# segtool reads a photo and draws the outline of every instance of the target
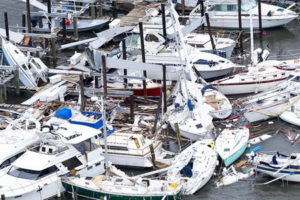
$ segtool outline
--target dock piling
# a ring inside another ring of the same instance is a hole
[[[7,12],[5,12],[4,15],[5,25],[6,35],[6,39],[9,40],[10,39],[9,34],[9,30],[8,19]]]
[[[80,87],[80,93],[81,99],[80,110],[83,111],[85,110],[85,103],[84,88],[83,75],[80,75],[80,79],[79,83]]]
[[[139,22],[140,39],[141,44],[141,48],[142,62],[144,63],[146,62],[145,55],[144,39],[143,28],[143,23],[141,22]],[[143,85],[144,99],[147,100],[147,90],[146,81],[144,78],[143,83]],[[145,78],[147,78],[147,74],[146,70],[143,70],[143,74]]]
[[[123,59],[126,60],[127,58],[126,45],[126,41],[124,40],[126,39],[122,40],[122,45]],[[127,78],[124,78],[124,88],[127,88],[127,84],[128,82]],[[127,76],[127,69],[125,69],[123,70],[124,76]]]
[[[76,16],[73,17],[73,21],[74,35],[74,39],[77,40],[78,40],[78,17]]]
[[[16,67],[14,81],[15,86],[16,90],[15,88],[16,95],[20,95],[20,90],[19,75],[19,70],[17,65]]]
[[[216,50],[216,48],[212,34],[211,28],[210,25],[209,17],[208,13],[205,13],[205,16],[208,30],[209,34],[212,47],[213,50]]]
[[[56,53],[56,39],[55,38],[51,38],[51,54],[53,67],[56,67],[57,58]]]
[[[163,35],[166,39],[167,35],[166,24],[165,9],[165,4],[161,4],[162,16],[162,21],[163,31]]]
[[[26,4],[27,16],[27,27],[28,33],[32,33],[31,21],[31,17],[30,4],[30,0],[26,0]]]
[[[96,17],[96,13],[95,6],[96,6],[94,3],[90,5],[90,15],[92,19],[95,19]]]
[[[166,67],[165,65],[161,66],[163,67],[163,110],[165,114],[167,111],[167,92],[166,77]]]
[[[24,14],[22,14],[22,27],[26,27],[26,15]],[[25,33],[27,31],[24,30],[21,32]]]
[[[106,63],[106,56],[104,55],[102,55],[102,72],[101,70],[103,77],[102,76],[103,84],[102,86],[104,90],[103,97],[104,95],[104,100],[106,100],[107,94],[107,76],[106,72],[107,68]]]
[[[205,10],[204,7],[204,1],[203,0],[199,0],[199,2],[201,6],[201,17],[204,17]],[[201,26],[201,29],[204,30],[204,22]]]
[[[51,0],[48,0],[47,3],[47,11],[49,15],[51,12]],[[49,19],[48,26],[48,27],[51,31],[51,17],[47,18]]]
[[[181,136],[180,132],[179,125],[178,123],[175,123],[176,136],[178,145],[181,152]]]
[[[62,26],[63,36],[63,40],[66,40],[67,33],[66,28],[66,20],[64,17],[62,20]]]
[[[132,94],[129,98],[130,108],[130,118],[133,123],[134,120],[134,97]]]
[[[150,144],[149,149],[150,147],[151,157],[152,163],[154,168],[158,168],[156,166],[156,160],[155,162],[156,158],[155,160],[155,154],[153,144]]]

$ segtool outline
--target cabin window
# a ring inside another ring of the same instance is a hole
[[[273,75],[273,77],[277,77],[277,75]]]
[[[263,79],[266,79],[266,77],[263,77]]]
[[[237,11],[238,10],[237,5],[227,5],[227,10],[230,11]]]
[[[253,78],[254,82],[256,79],[257,78]]]
[[[202,124],[198,124],[197,123],[196,128],[198,128],[198,129],[203,127]]]
[[[89,170],[93,168],[93,166],[91,166],[86,169]]]
[[[215,5],[213,9],[212,7],[213,10],[218,11],[227,11],[227,5],[218,4],[220,5]]]
[[[145,41],[152,42],[159,42],[159,41],[158,37],[152,34],[147,34],[145,38]]]
[[[14,50],[16,54],[18,54],[20,53],[16,50]]]
[[[282,73],[282,76],[286,75],[284,74],[286,73]]]
[[[64,165],[64,166],[68,168],[68,170],[71,170],[81,165],[82,165],[82,164],[78,158],[76,157],[72,157],[72,158],[61,163]]]
[[[30,61],[39,69],[41,69],[41,66],[33,59]]]
[[[56,166],[52,166],[50,167],[45,169],[41,171],[37,171],[25,169],[13,167],[9,170],[8,174],[14,177],[20,178],[23,179],[36,180],[38,179],[46,176],[57,171],[58,170]]]
[[[19,153],[16,155],[6,160],[1,164],[0,165],[0,169],[2,169],[10,165],[11,164],[25,152],[20,152],[22,153]]]
[[[44,147],[42,147],[41,150],[42,152],[46,152],[46,148]]]
[[[241,81],[245,81],[245,79],[241,79]]]
[[[97,166],[98,166],[102,163],[100,162],[99,162],[94,165]]]
[[[111,150],[125,151],[128,151],[128,148],[127,147],[119,146],[110,146],[112,145],[106,147]],[[104,149],[105,149],[105,146],[104,145],[100,146]]]

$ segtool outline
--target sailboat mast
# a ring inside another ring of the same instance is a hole
[[[249,13],[250,11],[250,34],[251,50],[251,65],[255,64],[254,63],[254,44],[253,29],[253,20],[252,9],[250,9]]]

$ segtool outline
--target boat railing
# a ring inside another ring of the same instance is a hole
[[[27,183],[15,184],[12,186],[8,186],[6,190],[6,188],[0,188],[0,193],[2,194],[6,194],[10,193],[12,195],[5,195],[8,196],[23,195],[18,192],[23,191],[25,192],[32,191],[39,189],[42,189],[42,187],[60,179],[58,174],[56,173],[50,175],[49,175],[48,174],[47,178],[42,178],[39,180],[34,180],[30,181]]]

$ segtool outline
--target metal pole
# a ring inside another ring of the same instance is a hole
[[[5,12],[4,15],[5,23],[6,37],[7,40],[10,40],[9,33],[8,19],[7,12]]]
[[[205,14],[207,25],[208,30],[209,34],[212,47],[213,50],[216,50],[215,44],[213,39],[210,25],[209,17],[208,13],[205,13]]]
[[[166,39],[167,36],[166,23],[165,8],[165,4],[161,4],[162,14],[162,21],[163,31],[163,35]]]
[[[143,24],[144,23],[140,22],[139,23],[140,38],[141,46],[142,62],[144,63],[146,62],[145,55],[144,39],[143,28]],[[147,95],[146,80],[143,80],[143,84],[144,96],[145,100],[147,99]],[[145,78],[147,77],[147,73],[145,69],[143,72],[143,74]]]
[[[28,33],[31,33],[32,32],[31,23],[31,17],[30,4],[30,0],[26,0],[26,4],[27,16],[27,23]]]
[[[122,41],[122,45],[123,59],[126,60],[127,59],[127,55],[125,54],[127,53],[126,50],[126,43],[125,39],[123,40]],[[127,84],[128,82],[127,78],[124,78],[124,88],[127,88]],[[123,71],[125,77],[127,74],[127,69],[125,69]]]
[[[259,27],[260,33],[259,31],[260,41],[260,46],[262,50],[263,48],[263,37],[262,30],[263,32],[262,27],[262,17],[261,4],[261,0],[258,0],[258,7],[259,21]]]
[[[241,0],[238,0],[238,13],[239,29],[240,35],[239,40],[240,52],[242,56],[243,53],[243,36],[242,27],[242,23],[241,8]]]

